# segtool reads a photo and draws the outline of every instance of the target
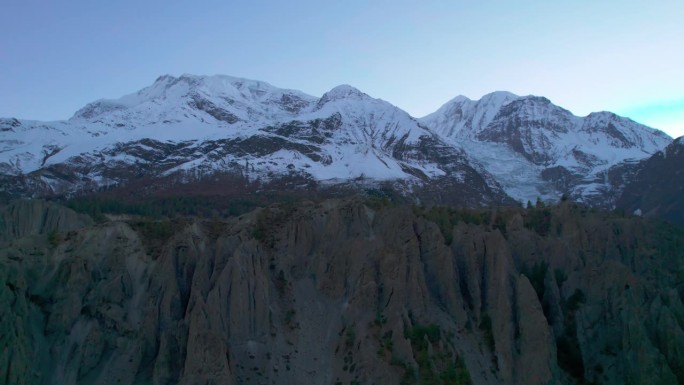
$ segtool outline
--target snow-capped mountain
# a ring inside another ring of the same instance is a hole
[[[429,125],[433,130],[446,137],[461,139],[469,138],[485,129],[498,113],[502,106],[519,97],[511,93],[503,91],[498,91],[483,96],[480,100],[474,101],[462,95],[458,96],[446,103],[436,111],[419,120]]]
[[[134,128],[148,125],[165,124],[177,124],[189,121],[197,121],[214,125],[227,125],[241,123],[261,125],[293,117],[316,102],[317,98],[305,94],[299,91],[276,88],[265,82],[243,79],[226,76],[205,76],[183,75],[177,78],[167,75],[158,78],[155,83],[134,94],[128,95],[116,100],[100,100],[87,105],[75,113],[69,122],[78,123],[101,123],[110,127]]]
[[[62,163],[75,156],[103,151],[113,145],[148,139],[177,142],[241,136],[247,135],[268,124],[290,119],[303,109],[311,107],[318,99],[298,91],[278,89],[266,83],[224,76],[207,77],[187,75],[176,78],[167,75],[159,78],[152,85],[137,92],[115,100],[100,100],[89,104],[77,111],[69,121],[47,122],[4,120],[11,123],[0,123],[0,127],[5,127],[0,143],[2,154],[0,165],[2,172],[16,175],[29,173],[50,165]]]
[[[633,162],[647,157],[666,146],[672,140],[666,134],[608,112],[592,113],[585,117],[579,117],[541,97],[533,96],[517,96],[507,92],[496,92],[486,95],[476,102],[461,96],[447,103],[434,113],[419,120],[446,139],[463,146],[474,161],[480,164],[497,178],[508,194],[519,200],[532,200],[536,197],[553,198],[566,194],[576,199],[592,203],[601,203],[610,187],[604,175],[611,167],[623,162]]]
[[[319,98],[294,90],[281,89],[264,82],[226,76],[164,75],[147,88],[114,100],[99,100],[84,106],[67,121],[45,122],[0,118],[0,192],[18,195],[70,194],[141,180],[176,175],[196,177],[224,173],[264,182],[297,175],[329,185],[355,181],[365,183],[398,182],[405,193],[427,191],[438,201],[455,201],[465,204],[495,204],[511,198],[521,201],[557,197],[564,193],[585,202],[607,197],[614,190],[604,175],[617,164],[642,159],[665,147],[671,140],[665,134],[604,111],[580,118],[540,97],[520,97],[507,92],[494,92],[475,102],[460,95],[434,113],[418,120],[387,102],[372,97],[349,85],[337,86]]]
[[[337,86],[318,99],[297,91],[280,89],[263,82],[223,76],[200,76],[184,75],[180,77],[162,76],[148,88],[116,100],[100,100],[85,106],[67,121],[44,123],[11,119],[0,123],[4,129],[0,134],[0,170],[7,181],[4,188],[26,194],[68,193],[124,183],[132,179],[163,176],[181,173],[208,175],[227,172],[265,181],[295,174],[328,183],[343,183],[351,180],[384,181],[401,181],[407,189],[440,179],[444,185],[459,186],[464,194],[464,203],[500,203],[506,196],[493,178],[484,171],[471,166],[464,151],[447,143],[402,110],[384,101],[373,98],[350,86]]]

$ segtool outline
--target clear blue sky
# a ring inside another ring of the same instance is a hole
[[[115,98],[150,85],[160,74],[224,74],[267,81],[275,86],[298,89],[316,96],[341,83],[350,84],[375,97],[382,98],[420,118],[460,93],[474,99],[494,90],[541,95],[579,115],[607,109],[661,129],[675,136],[684,135],[684,0],[649,1],[448,1],[358,0],[336,1],[151,1],[69,1],[3,0],[0,4],[3,23],[0,32],[0,115],[43,120],[66,119],[86,103],[101,98]]]

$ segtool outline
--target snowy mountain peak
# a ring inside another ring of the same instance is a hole
[[[237,98],[255,101],[272,98],[273,95],[291,94],[302,98],[314,100],[315,98],[296,90],[281,89],[263,81],[254,80],[223,75],[206,76],[202,75],[184,74],[177,78],[169,75],[165,75],[158,78],[153,85],[138,92],[136,95],[144,95],[150,98],[160,97],[171,88],[178,87],[185,89],[187,93],[197,93],[212,97],[218,97]]]
[[[262,81],[253,80],[222,75],[206,76],[184,74],[178,77],[167,75],[159,76],[153,84],[135,93],[111,100],[105,99],[90,103],[75,113],[71,121],[85,123],[101,123],[111,127],[138,127],[159,122],[180,123],[190,121],[209,122],[216,121],[231,124],[241,121],[246,122],[260,122],[287,117],[305,110],[316,102],[317,98],[296,90],[281,89]]]
[[[475,101],[461,95],[457,96],[446,103],[435,112],[420,119],[420,121],[446,137],[457,138],[471,137],[473,133],[480,132],[491,122],[502,107],[520,97],[507,91],[497,91],[485,95],[480,99]]]
[[[573,125],[576,117],[569,111],[552,103],[548,98],[540,96],[529,95],[516,98],[506,103],[501,103],[499,114],[510,116],[515,116],[532,121],[543,122],[547,122],[541,124],[550,129],[554,129],[550,126],[556,126],[559,121],[565,126],[560,131],[565,131]]]
[[[559,191],[579,199],[587,199],[610,189],[602,176],[612,165],[645,157],[665,147],[671,140],[668,136],[661,132],[609,112],[597,112],[581,118],[554,104],[547,98],[533,95],[517,96],[508,92],[501,91],[485,95],[479,100],[473,101],[460,97],[453,99],[434,113],[420,119],[421,123],[451,141],[465,146],[473,160],[481,164],[499,180],[510,195],[517,199],[524,200],[537,197],[558,198],[548,192]],[[529,187],[520,188],[521,184]]]
[[[450,100],[439,108],[436,112],[429,115],[422,119],[426,118],[429,116],[439,114],[440,112],[445,113],[460,109],[465,109],[469,110],[475,108],[497,109],[509,102],[520,97],[507,91],[496,91],[484,95],[478,100],[473,100],[463,95],[459,95]]]
[[[165,74],[160,76],[155,80],[155,83],[163,83],[174,80],[176,78],[169,74]]]
[[[443,105],[444,106],[456,104],[460,104],[468,102],[472,102],[472,100],[466,96],[464,95],[459,95],[453,98]]]
[[[321,98],[318,104],[320,106],[332,101],[341,100],[343,99],[348,100],[356,100],[373,99],[373,98],[354,87],[346,84],[344,84],[335,87],[329,91],[324,94]]]
[[[552,104],[550,100],[547,98],[543,96],[531,95],[527,95],[519,97],[519,99],[525,101],[526,103],[533,104],[541,104],[548,105]]]
[[[601,111],[603,112],[592,113],[583,118],[583,123],[581,131],[594,135],[598,134],[603,135],[611,142],[614,147],[627,148],[638,148],[646,154],[652,154],[665,146],[672,139],[662,131],[642,125],[628,118],[622,117],[611,112]]]
[[[601,111],[599,112],[593,112],[589,114],[583,118],[583,130],[587,130],[589,131],[598,129],[602,130],[606,127],[610,125],[615,125],[622,126],[634,124],[638,124],[630,119],[621,117],[613,113],[605,111]]]
[[[519,96],[507,91],[497,91],[484,95],[480,100],[480,102],[496,104],[503,104],[512,100],[519,98]]]
[[[585,118],[590,119],[601,119],[605,120],[617,118],[620,116],[608,111],[598,111],[596,112],[592,112],[588,114]]]

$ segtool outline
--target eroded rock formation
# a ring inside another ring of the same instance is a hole
[[[0,381],[7,384],[348,384],[447,383],[502,384],[595,383],[684,383],[683,233],[680,229],[643,220],[592,212],[568,203],[552,208],[492,210],[426,210],[408,206],[393,207],[369,205],[359,200],[331,201],[274,206],[224,221],[192,219],[173,220],[132,219],[97,223],[68,209],[36,200],[8,205],[0,216]]]

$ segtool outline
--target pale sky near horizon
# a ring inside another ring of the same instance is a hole
[[[522,1],[454,1],[352,0],[337,2],[291,0],[287,2],[258,0],[244,1],[64,1],[4,0],[0,4],[3,26],[0,36],[0,116],[42,120],[66,119],[87,103],[102,98],[117,98],[150,85],[160,74],[222,74],[266,81],[278,87],[298,89],[317,97],[338,84],[350,84],[373,96],[390,102],[419,118],[460,94],[476,99],[492,91],[505,90],[521,95],[533,94],[547,97],[556,104],[582,116],[594,111],[608,110],[662,130],[676,138],[684,133],[684,1]]]

